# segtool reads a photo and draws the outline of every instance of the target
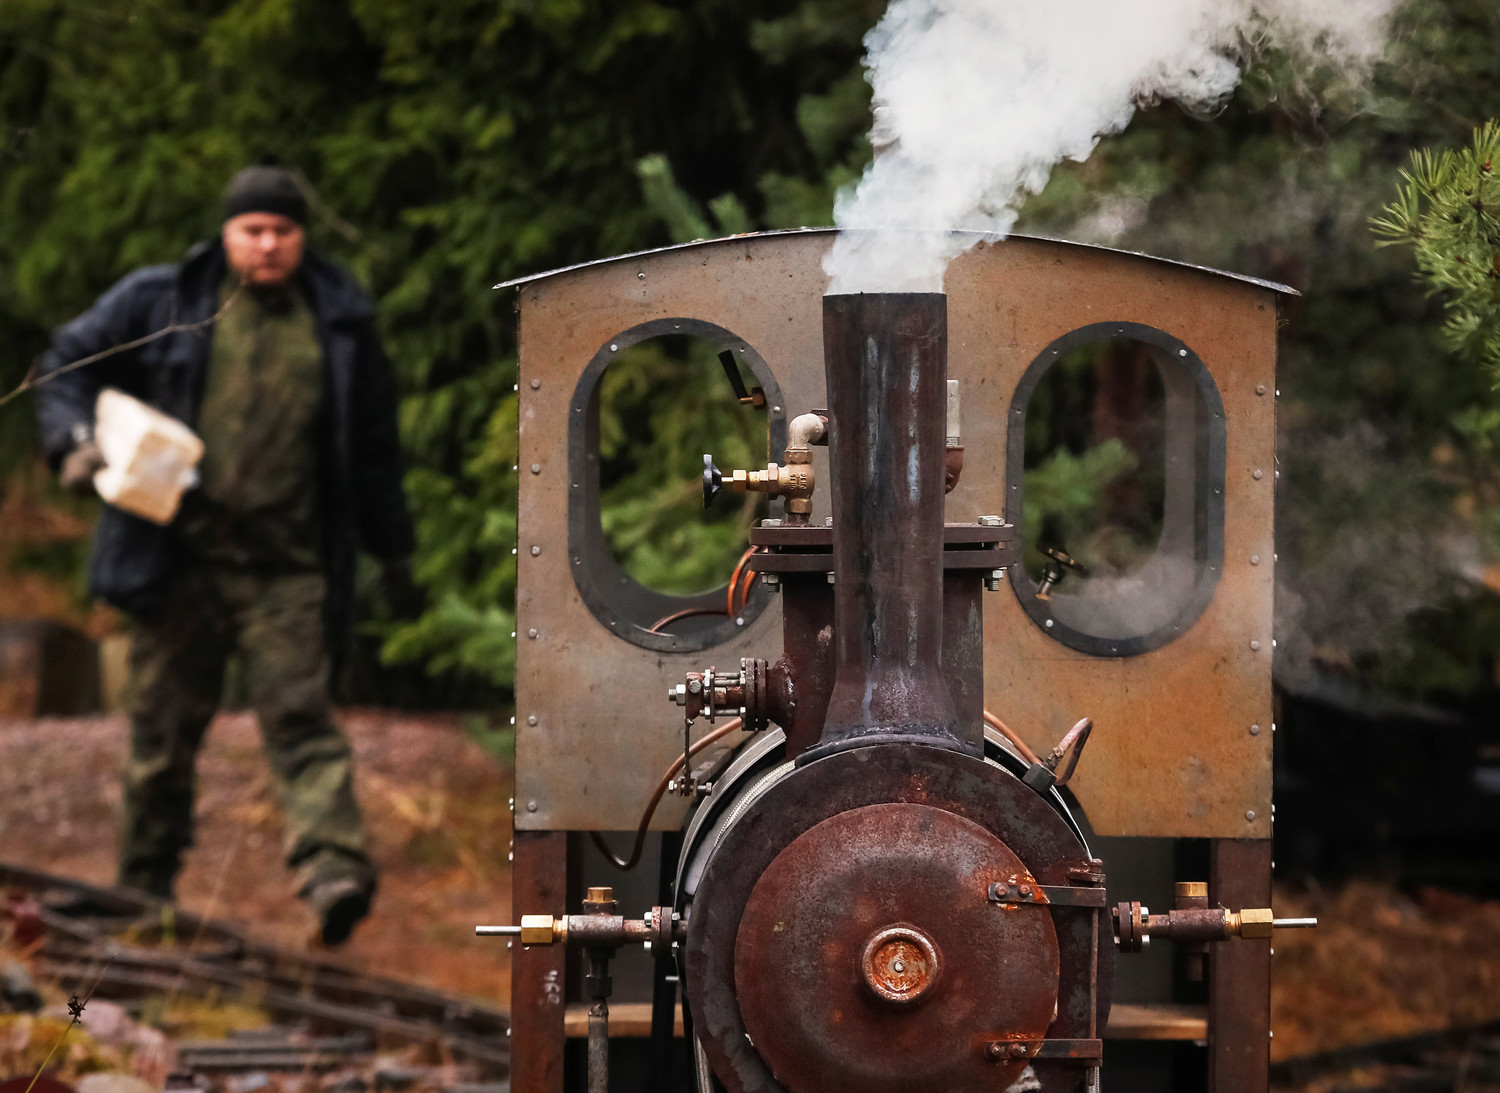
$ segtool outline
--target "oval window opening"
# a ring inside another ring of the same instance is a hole
[[[1022,378],[1012,407],[1009,455],[1011,496],[1019,495],[1024,567],[1011,584],[1029,615],[1057,641],[1096,655],[1130,655],[1163,645],[1195,620],[1212,596],[1222,556],[1223,417],[1221,401],[1202,362],[1184,344],[1160,331],[1135,324],[1099,324],[1069,334],[1045,350]]]
[[[766,506],[757,495],[738,496],[724,491],[708,511],[703,506],[704,453],[711,453],[721,466],[765,466],[770,451],[785,448],[786,421],[779,387],[759,353],[741,339],[715,324],[685,318],[655,320],[619,333],[597,351],[574,388],[569,425],[569,549],[573,578],[584,602],[600,622],[626,641],[660,651],[692,652],[708,648],[744,632],[771,600],[745,570],[733,579],[748,546],[748,529]],[[768,514],[779,515],[780,502],[771,503]]]
[[[1024,563],[1028,576],[1036,583],[1060,563],[1043,549],[1064,553],[1078,563],[1086,576],[1063,563],[1063,579],[1068,585],[1118,581],[1139,571],[1156,552],[1161,533],[1164,505],[1164,391],[1153,348],[1136,340],[1118,337],[1090,342],[1061,354],[1036,384],[1026,413],[1023,536]]]
[[[764,465],[767,461],[765,410],[740,404],[718,357],[724,350],[714,341],[689,335],[661,335],[621,349],[605,369],[599,388],[599,475],[601,527],[613,557],[628,576],[649,590],[680,597],[727,589],[727,582],[745,549],[760,495],[750,493],[723,498],[705,511],[702,498],[703,453],[711,452],[729,467]]]

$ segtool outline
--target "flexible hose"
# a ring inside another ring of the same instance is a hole
[[[633,846],[629,857],[622,859],[614,854],[599,832],[591,830],[590,835],[595,845],[611,864],[623,871],[633,869],[639,861],[650,821],[671,780],[692,756],[743,726],[743,719],[735,718],[707,734],[691,745],[685,756],[678,756],[665,772],[650,797],[636,829]]]

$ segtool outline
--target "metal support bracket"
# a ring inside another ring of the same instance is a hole
[[[1067,1061],[1089,1066],[1098,1065],[1102,1062],[1102,1039],[1072,1039],[1050,1038],[1043,1040],[996,1040],[986,1045],[986,1054],[995,1060],[1014,1059],[1041,1059]]]
[[[1014,883],[996,882],[989,886],[988,898],[991,902],[1047,905],[1067,907],[1102,908],[1106,906],[1106,890],[1098,887],[1048,886],[1023,882]]]

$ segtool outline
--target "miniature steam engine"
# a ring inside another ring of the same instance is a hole
[[[479,928],[514,937],[511,1088],[519,1093],[625,1088],[631,1030],[614,974],[647,952],[652,1050],[632,1088],[775,1093],[1098,1089],[1114,1039],[1132,1035],[1111,1000],[1131,995],[1132,960],[1154,937],[1177,942],[1178,964],[1150,1004],[1133,1004],[1135,1034],[1153,1038],[1152,1013],[1191,1023],[1215,1091],[1266,1088],[1270,938],[1276,926],[1269,904],[1275,319],[1280,286],[1116,252],[1020,238],[979,245],[952,264],[945,293],[825,294],[820,261],[831,234],[799,231],[702,243],[555,272],[521,284],[520,507],[514,899],[520,925]],[[646,339],[691,336],[714,346],[738,400],[763,418],[769,462],[761,469],[721,469],[705,455],[701,492],[764,498],[744,559],[725,586],[692,598],[645,587],[618,563],[601,526],[599,420],[605,370]],[[1027,446],[1045,412],[1062,428],[1119,414],[1119,393],[1073,413],[1047,384],[1063,368],[1101,369],[1120,361],[1155,422],[1135,464],[1150,462],[1144,550],[1106,575],[1072,543],[1047,543]],[[1204,872],[1174,885],[1166,913],[1150,913],[1140,898],[1158,899],[1148,844]],[[661,833],[654,886],[617,892],[610,873],[640,861],[648,829]],[[600,833],[635,833],[633,853],[617,859]],[[1198,1009],[1175,1002],[1174,979],[1197,984]],[[1118,874],[1104,843],[1128,849]]]

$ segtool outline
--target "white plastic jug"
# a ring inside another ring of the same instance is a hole
[[[118,390],[109,387],[100,391],[96,405],[95,439],[106,465],[94,475],[93,484],[101,499],[121,509],[161,525],[169,524],[176,515],[184,492],[198,482],[197,465],[203,453],[203,441],[182,422]]]

